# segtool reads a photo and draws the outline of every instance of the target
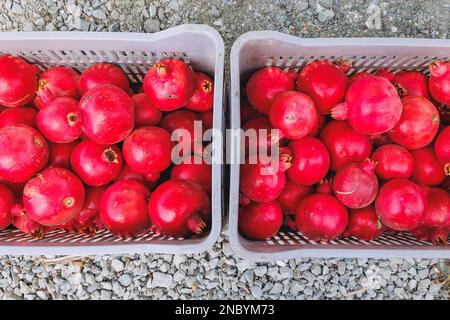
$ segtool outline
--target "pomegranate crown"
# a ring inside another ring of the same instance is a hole
[[[447,71],[447,63],[444,62],[439,60],[435,60],[437,61],[433,61],[429,66],[429,69],[431,76],[436,77],[440,77],[444,75]]]

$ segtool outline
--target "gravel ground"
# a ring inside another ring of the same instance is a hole
[[[372,259],[299,259],[273,263],[250,263],[233,256],[225,234],[210,252],[194,255],[143,255],[76,257],[49,257],[5,256],[0,259],[0,297],[4,299],[200,299],[224,298],[229,299],[332,299],[449,299],[449,293],[438,281],[439,270],[445,270],[444,261],[403,259],[378,260]],[[215,27],[223,36],[228,47],[239,35],[249,30],[270,29],[305,37],[348,37],[352,36],[448,38],[450,1],[444,0],[426,1],[354,1],[340,0],[280,1],[208,0],[113,1],[101,0],[84,1],[74,0],[63,1],[49,0],[0,0],[0,31],[60,30],[153,32],[183,23],[204,23]]]

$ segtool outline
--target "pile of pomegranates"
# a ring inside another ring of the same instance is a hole
[[[364,71],[349,76],[350,65],[344,62],[334,63],[327,60],[318,60],[309,63],[297,72],[293,70],[286,71],[274,66],[264,67],[251,75],[245,87],[241,107],[241,123],[244,130],[257,130],[256,138],[262,137],[256,144],[258,152],[247,144],[241,150],[245,163],[241,165],[238,227],[241,234],[249,239],[262,240],[273,237],[283,228],[299,232],[312,241],[330,241],[339,237],[353,237],[366,241],[374,240],[386,230],[393,232],[408,232],[415,237],[446,246],[450,230],[450,133],[448,114],[450,99],[450,62],[435,61],[429,67],[429,76],[421,70],[405,70],[394,72],[384,68],[371,73]],[[261,129],[270,131],[263,135]]]
[[[189,152],[184,150],[182,163],[172,163],[172,150],[175,144],[170,134],[178,129],[185,129],[192,133],[196,121],[205,129],[212,127],[214,81],[207,74],[193,71],[190,65],[178,59],[163,59],[149,68],[142,85],[132,84],[121,67],[107,63],[93,64],[80,74],[65,66],[55,66],[43,71],[19,57],[6,55],[0,57],[0,136],[0,230],[14,227],[34,238],[43,238],[48,231],[58,229],[90,235],[101,229],[106,229],[113,234],[122,237],[135,237],[150,230],[167,236],[188,237],[207,231],[211,221],[211,166],[204,157],[202,141],[194,140],[194,136],[183,136],[183,141],[198,147]]]

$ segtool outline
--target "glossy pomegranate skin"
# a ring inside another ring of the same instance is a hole
[[[281,193],[286,183],[286,176],[284,172],[270,163],[264,163],[259,159],[255,162],[256,156],[251,156],[246,162],[240,166],[240,189],[243,194],[250,199],[256,202],[267,202],[275,200]]]
[[[155,181],[149,181],[143,174],[133,171],[125,162],[122,169],[122,170],[118,176],[114,179],[114,183],[120,180],[133,180],[138,182],[142,184],[151,190],[154,189],[155,185]]]
[[[90,186],[102,186],[114,180],[121,172],[123,164],[123,158],[119,147],[115,145],[101,145],[89,140],[84,140],[77,145],[72,152],[71,159],[71,166],[73,170],[84,183]]]
[[[2,83],[0,90],[0,105],[11,107],[23,106],[32,101],[37,88],[37,81],[36,76],[39,71],[36,66],[30,65],[21,58],[9,55],[0,56],[0,83]]]
[[[260,203],[254,202],[247,206],[240,208],[239,213],[238,227],[241,234],[248,238],[256,240],[262,240],[273,237],[278,233],[283,221],[283,213],[280,204],[276,201],[270,201],[272,202]]]
[[[440,188],[429,188],[427,199],[427,207],[422,221],[422,225],[429,227],[441,226],[448,228],[450,227],[450,193]]]
[[[8,187],[1,184],[0,185],[0,230],[2,230],[9,226],[12,222],[12,215],[11,211],[13,204],[14,206],[15,197],[13,193]]]
[[[271,105],[276,95],[285,91],[294,91],[295,87],[294,78],[283,70],[277,67],[266,67],[254,72],[247,83],[246,92],[248,100],[251,106],[263,114],[268,114]]]
[[[83,206],[85,198],[85,190],[81,181],[72,173],[66,169],[60,168],[47,168],[35,177],[29,180],[25,186],[23,193],[23,200],[24,208],[29,218],[45,226],[57,226],[65,223],[71,220],[79,213]]]
[[[352,83],[359,79],[367,76],[371,76],[371,74],[367,72],[363,71],[361,72],[359,72],[350,76],[349,81],[350,79],[350,83]]]
[[[345,100],[345,104],[338,105],[332,110],[332,115],[335,119],[342,120],[347,119],[354,130],[360,133],[368,135],[377,135],[391,130],[398,122],[402,113],[402,104],[395,88],[389,81],[382,77],[374,76],[367,76],[351,83],[346,93]]]
[[[400,96],[405,96],[409,95],[420,96],[430,99],[430,96],[428,90],[428,82],[426,76],[422,72],[418,71],[409,70],[407,71],[401,71],[395,74],[394,78],[393,78],[392,82],[396,87],[399,92]]]
[[[35,106],[39,109],[41,109],[57,97],[67,97],[77,99],[81,96],[78,89],[79,76],[77,72],[65,66],[57,66],[45,70],[39,77],[38,86],[34,100]]]
[[[79,142],[75,141],[76,142],[64,143],[49,143],[49,160],[47,166],[50,167],[59,167],[71,170],[71,156],[73,149],[77,146]]]
[[[432,147],[430,146],[424,148],[412,151],[411,153],[414,159],[414,167],[413,172],[410,179],[418,184],[432,186],[436,186],[444,182],[446,176],[445,175],[444,166],[437,158]]]
[[[214,95],[214,82],[212,78],[203,73],[199,72],[194,72],[195,82],[195,89],[186,106],[186,108],[194,111],[201,112],[205,112],[213,109]]]
[[[158,125],[161,120],[162,116],[162,112],[153,105],[145,93],[139,93],[132,96],[133,104],[134,102],[135,118],[135,124],[137,128],[144,126],[154,125]]]
[[[197,146],[201,146],[203,136],[201,131],[196,137],[194,130],[195,122],[200,122],[201,120],[200,116],[196,113],[188,110],[178,110],[168,114],[161,119],[160,127],[166,130],[169,134],[173,135],[175,130],[180,129],[184,129],[189,132],[190,138],[191,152]],[[184,135],[183,131],[181,137],[175,133],[177,140],[184,143]]]
[[[310,186],[301,186],[294,183],[287,179],[285,186],[277,199],[278,202],[281,206],[285,214],[294,214],[298,203],[305,197],[313,192],[313,188]]]
[[[36,129],[37,128],[36,124],[36,120],[37,112],[34,108],[28,107],[17,107],[15,108],[10,108],[5,110],[0,113],[0,129],[7,126],[14,125],[18,125],[20,124],[27,125]]]
[[[99,211],[101,219],[106,229],[116,236],[125,237],[134,237],[139,235],[146,231],[150,228],[151,222],[148,213],[148,200],[151,194],[149,190],[143,185],[136,181],[130,180],[121,180],[108,187],[101,197],[99,205]]]
[[[150,100],[154,106],[163,111],[173,111],[187,105],[194,92],[196,83],[194,73],[189,65],[183,61],[175,59],[164,59],[153,65],[147,73],[144,79],[144,90]]]
[[[25,125],[18,125],[14,126],[10,126],[0,129],[0,178],[12,182],[24,182],[28,180],[41,170],[47,163],[49,156],[49,149],[46,140],[34,129]]]
[[[112,85],[117,87],[129,94],[131,93],[131,89],[129,87],[129,81],[126,75],[122,69],[118,66],[112,64],[106,63],[98,63],[90,66],[81,73],[78,84],[81,95],[83,95],[90,90],[98,86],[105,85]]]
[[[11,212],[12,212],[12,224],[19,230],[28,235],[33,239],[42,239],[47,231],[48,228],[30,219],[26,213],[21,203],[17,203],[13,205]]]
[[[251,119],[246,122],[243,127],[243,131],[248,133],[250,132],[246,130],[255,130],[257,142],[255,146],[259,149],[255,150],[251,150],[251,146],[249,141],[245,140],[245,144],[241,144],[242,151],[246,150],[245,151],[245,156],[250,156],[259,151],[266,150],[267,154],[270,154],[271,146],[276,143],[282,144],[283,140],[281,138],[279,133],[272,135],[272,131],[274,129],[269,120],[267,116],[259,116]],[[263,131],[259,130],[265,130],[267,139],[263,139]]]
[[[131,169],[141,174],[160,173],[169,167],[171,163],[171,153],[173,146],[170,135],[167,131],[161,128],[153,126],[146,126],[135,130],[125,141],[122,148],[123,155],[126,162]]]
[[[345,230],[348,223],[348,211],[334,196],[323,194],[314,194],[306,197],[300,202],[296,210],[296,221],[299,231],[309,239],[315,241],[330,241],[341,235]]]
[[[376,163],[375,172],[377,176],[381,179],[385,180],[389,180],[399,178],[409,178],[413,172],[414,164],[414,159],[411,153],[405,148],[401,146],[393,144],[387,144],[380,147],[374,151],[371,158]]]
[[[86,187],[86,192],[85,201],[83,207],[78,215],[73,219],[78,223],[81,228],[82,233],[91,234],[95,233],[95,230],[103,225],[99,222],[99,206],[102,195],[106,191],[107,187],[105,185],[100,187]]]
[[[297,79],[297,89],[301,92],[305,93],[311,97],[319,113],[324,114],[330,114],[333,107],[338,103],[344,100],[345,93],[349,83],[349,80],[344,71],[338,66],[326,60],[320,60],[309,63],[300,72]]]
[[[212,110],[206,112],[200,113],[200,118],[202,122],[202,124],[205,130],[213,128],[213,117],[214,115]]]
[[[337,171],[343,166],[350,163],[360,162],[369,157],[372,151],[372,146],[370,138],[363,134],[357,132],[349,125],[347,121],[340,121],[332,120],[326,124],[324,128],[320,134],[319,138],[324,144],[329,152],[331,159],[331,168],[333,171]]]
[[[394,179],[385,183],[380,189],[379,194],[375,202],[375,208],[378,215],[381,219],[383,224],[394,230],[401,231],[407,231],[416,228],[421,222],[423,218],[427,204],[426,195],[423,189],[413,182],[406,179]]]
[[[429,90],[433,98],[440,103],[450,105],[450,62],[436,61],[429,66],[430,73],[429,82]]]
[[[376,239],[384,230],[384,228],[375,211],[374,206],[370,206],[363,208],[350,210],[349,215],[349,220],[347,230],[351,235],[359,239],[364,241],[368,241]]]
[[[377,195],[379,186],[377,177],[374,173],[375,164],[371,160],[367,160],[361,163],[349,164],[338,170],[333,180],[333,190],[337,199],[348,208],[357,209],[369,206],[375,199]]]
[[[444,164],[444,170],[447,176],[450,176],[450,127],[446,127],[438,136],[435,142],[434,147],[434,151],[436,156],[441,163]]]
[[[119,88],[111,85],[100,85],[86,92],[80,100],[79,106],[83,119],[83,124],[82,129],[85,135],[90,139],[99,144],[115,144],[124,140],[130,134],[134,127],[135,121],[133,102],[126,92]]]
[[[434,139],[438,131],[440,122],[439,119],[439,113],[435,106],[430,101],[423,97],[417,96],[407,96],[402,98],[403,110],[402,116],[394,128],[387,133],[390,138],[396,143],[405,147],[408,149],[413,150],[425,147]]]
[[[81,134],[82,118],[78,106],[78,101],[72,98],[66,97],[60,97],[54,99],[40,110],[37,116],[37,125],[41,133],[49,140],[56,143],[66,143],[71,142],[79,138]]]
[[[206,163],[201,156],[195,155],[190,156],[183,157],[183,162],[174,166],[171,171],[170,179],[183,179],[187,180],[192,181],[200,185],[209,194],[211,193],[212,183],[212,170],[211,165]]]
[[[289,139],[296,140],[301,139],[311,134],[319,125],[319,116],[315,107],[313,100],[303,93],[294,91],[289,91],[278,94],[273,100],[269,112],[269,118],[273,127],[279,129],[281,132],[281,136]]]
[[[374,72],[373,75],[385,78],[386,79],[391,82],[392,82],[395,76],[395,74],[388,68],[381,68]]]
[[[288,147],[292,152],[292,156],[291,165],[287,171],[287,175],[292,182],[301,185],[313,185],[320,182],[326,175],[330,167],[330,156],[324,144],[319,139],[311,137],[307,137],[303,139],[291,142]]]
[[[202,233],[209,223],[211,218],[210,202],[208,196],[202,187],[194,182],[180,179],[173,180],[171,179],[163,183],[155,189],[150,199],[148,209],[150,218],[155,228],[159,233],[170,236],[183,237],[194,234],[198,234]]]

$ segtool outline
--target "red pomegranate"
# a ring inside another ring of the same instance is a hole
[[[0,113],[0,129],[7,126],[16,125],[21,125],[19,124],[27,125],[36,129],[37,128],[36,124],[36,120],[37,112],[34,108],[28,107],[17,107],[15,108],[10,108],[5,110]]]
[[[346,164],[360,162],[368,158],[372,151],[372,146],[370,138],[363,134],[357,132],[349,125],[347,121],[337,121],[333,120],[326,124],[319,137],[329,151],[331,159],[331,170],[336,171]]]
[[[144,90],[153,105],[163,111],[172,111],[178,109],[187,105],[195,90],[195,76],[190,66],[183,61],[175,59],[164,59],[153,65],[147,73],[144,79]]]
[[[365,77],[367,76],[371,76],[372,75],[368,72],[363,71],[359,72],[355,74],[354,74],[349,78],[350,82],[351,83],[355,82],[355,81]]]
[[[374,206],[369,206],[365,208],[355,209],[350,210],[349,215],[349,220],[347,228],[347,232],[351,235],[361,240],[366,241],[374,240],[384,231],[384,227],[381,222],[375,211]]]
[[[286,214],[294,214],[298,203],[305,197],[313,192],[313,188],[310,186],[301,186],[294,183],[287,179],[285,186],[277,199],[278,202],[281,206],[283,210]]]
[[[21,58],[9,55],[0,56],[0,83],[2,84],[0,87],[0,105],[11,107],[23,106],[32,101],[37,88],[37,81],[36,76],[40,70],[35,66],[29,64]]]
[[[426,193],[423,188],[420,187],[412,181],[405,179],[394,179],[385,183],[380,189],[380,191],[375,203],[376,212],[380,217],[384,225],[392,229],[399,231],[407,231],[416,228],[421,222],[423,218],[427,204],[426,197]]]
[[[383,134],[375,136],[371,136],[372,141],[375,148],[378,148],[384,145],[389,144],[394,144],[394,143],[389,137],[386,132]]]
[[[426,76],[422,72],[418,71],[409,70],[407,71],[401,71],[395,74],[392,82],[397,89],[400,96],[408,96],[406,95],[421,96],[430,99],[430,96],[428,90],[428,82]]]
[[[388,68],[383,68],[376,70],[374,73],[375,76],[383,77],[384,78],[391,82],[392,82],[395,76],[395,74]]]
[[[81,134],[82,118],[78,106],[78,101],[69,97],[59,97],[54,99],[43,107],[39,112],[37,116],[37,125],[42,134],[49,140],[56,143],[66,143],[71,142],[79,138]]]
[[[12,216],[12,223],[16,228],[29,236],[34,239],[42,239],[46,233],[48,228],[30,219],[23,208],[22,204],[16,203],[18,204],[14,204],[11,210]]]
[[[25,125],[18,125],[14,126],[10,126],[0,129],[0,178],[12,182],[24,182],[28,180],[41,170],[47,163],[49,156],[49,149],[46,140],[34,129]]]
[[[389,180],[397,178],[409,178],[413,172],[414,164],[414,159],[411,153],[405,148],[401,146],[393,144],[385,144],[374,151],[372,155],[372,160],[376,163],[375,172],[380,179]]]
[[[377,135],[391,130],[398,122],[402,113],[402,104],[395,88],[389,81],[382,77],[376,76],[367,76],[351,83],[347,91],[345,98],[345,103],[338,104],[332,110],[332,117],[338,120],[347,120],[354,130],[360,133],[368,135]]]
[[[90,139],[99,144],[115,144],[124,140],[132,132],[135,122],[133,102],[126,92],[116,86],[108,85],[99,85],[88,91],[84,94],[80,101],[79,106],[83,119],[82,129],[85,135]]]
[[[422,148],[428,145],[433,140],[437,133],[439,128],[439,114],[437,109],[430,101],[423,97],[417,96],[407,96],[401,99],[403,106],[403,112],[399,121],[387,134],[394,142],[407,148],[412,150]]]
[[[98,206],[101,219],[104,226],[113,234],[122,237],[134,237],[143,233],[149,229],[151,224],[147,209],[150,192],[145,186],[136,181],[130,180],[119,180],[105,190],[101,198]]]
[[[438,136],[435,142],[434,147],[434,151],[436,156],[441,163],[444,164],[444,171],[447,176],[450,176],[450,127],[446,127]]]
[[[211,218],[210,202],[208,196],[202,187],[194,182],[180,179],[173,180],[171,179],[163,183],[155,189],[150,199],[148,209],[149,215],[156,231],[165,235],[177,237],[184,237],[193,234],[198,234],[202,233],[209,223]]]
[[[297,79],[297,87],[299,91],[307,94],[312,98],[317,109],[322,114],[327,114],[331,113],[331,109],[338,103],[343,101],[349,82],[349,80],[342,68],[326,60],[318,60],[308,64],[301,70]]]
[[[70,160],[73,149],[78,145],[78,142],[73,142],[69,143],[49,143],[49,160],[47,166],[50,167],[59,167],[71,170],[71,165]]]
[[[450,105],[450,62],[434,61],[429,67],[430,74],[429,81],[429,90],[433,98],[440,103]]]
[[[214,82],[210,77],[203,73],[196,72],[194,73],[195,81],[195,90],[187,103],[186,108],[194,111],[201,112],[205,112],[213,109],[214,95]]]
[[[450,228],[450,196],[449,192],[439,188],[429,188],[427,199],[427,205],[424,216],[422,221],[422,225],[429,227],[433,227],[440,226]]]
[[[277,95],[272,101],[269,112],[269,118],[273,127],[279,129],[282,137],[289,139],[296,140],[301,139],[311,134],[319,125],[319,118],[313,100],[305,94],[294,91],[287,91]]]
[[[57,66],[45,70],[39,77],[38,86],[34,100],[34,104],[39,110],[56,98],[63,97],[67,97],[77,99],[81,96],[78,89],[79,76],[77,72],[65,66]]]
[[[173,167],[170,175],[171,179],[183,179],[187,180],[192,181],[200,185],[209,194],[211,193],[212,183],[212,172],[211,165],[206,163],[201,156],[195,155],[190,156],[186,156],[182,159],[182,163],[178,164]]]
[[[117,87],[129,94],[132,92],[129,86],[129,81],[126,75],[122,69],[118,66],[108,63],[97,63],[90,66],[82,72],[78,84],[81,95],[83,95],[90,90],[98,86],[105,85],[112,85]]]
[[[73,219],[78,225],[78,232],[85,234],[91,235],[95,234],[96,230],[103,226],[100,221],[99,212],[99,205],[101,198],[103,194],[106,190],[106,186],[99,187],[87,187],[85,201],[83,207],[78,215]]]
[[[134,102],[135,118],[135,124],[137,128],[144,126],[158,125],[161,120],[162,116],[162,112],[153,105],[145,93],[139,93],[132,96],[133,104]]]
[[[2,230],[9,226],[12,222],[12,215],[11,211],[13,204],[14,206],[15,197],[13,193],[8,187],[1,184],[0,185],[0,230]]]
[[[332,175],[327,175],[329,176],[325,178],[317,184],[315,188],[315,192],[319,194],[327,194],[332,195],[334,191],[333,190],[333,184],[334,176]]]
[[[155,181],[149,181],[143,174],[133,171],[125,162],[122,169],[122,170],[118,176],[114,179],[114,183],[120,180],[133,180],[138,182],[142,184],[151,190],[154,189],[155,185]]]
[[[272,126],[267,116],[260,116],[251,119],[246,122],[243,127],[244,134],[248,135],[249,139],[245,139],[245,143],[241,144],[241,152],[245,152],[245,156],[250,156],[258,153],[259,152],[264,153],[263,150],[266,150],[266,154],[270,154],[272,146],[278,144],[279,145],[283,143],[280,137],[279,131],[275,130]],[[257,140],[254,144],[251,138],[253,138]]]
[[[73,149],[71,157],[71,166],[73,170],[84,183],[90,186],[102,186],[114,180],[121,172],[123,161],[122,155],[119,147],[115,145],[101,145],[89,140],[85,140],[81,142]]]
[[[214,115],[212,110],[210,111],[200,113],[200,118],[202,122],[204,129],[209,129],[213,128],[213,117]]]
[[[444,182],[446,176],[445,175],[444,166],[437,158],[432,147],[430,146],[424,148],[412,151],[411,153],[414,159],[414,167],[413,172],[410,179],[415,182],[422,185],[436,186]]]
[[[280,68],[276,67],[265,67],[252,74],[252,75],[247,83],[246,92],[249,103],[261,113],[268,114],[272,102],[276,95],[285,91],[291,91],[295,90],[295,82],[293,77],[289,74],[285,72]]]
[[[256,240],[262,240],[273,237],[278,233],[283,221],[283,213],[280,204],[276,201],[270,201],[272,202],[260,203],[254,202],[247,206],[240,208],[239,213],[238,227],[241,234],[248,238]]]
[[[334,196],[323,194],[314,194],[306,197],[300,202],[296,210],[296,221],[298,229],[304,236],[313,241],[330,241],[341,235],[345,230],[348,223],[348,211]]]
[[[71,220],[79,213],[83,206],[85,198],[85,190],[81,181],[72,173],[66,169],[60,168],[47,168],[35,177],[29,180],[25,186],[23,193],[23,202],[24,208],[29,218],[45,226],[57,226],[65,223]]]

